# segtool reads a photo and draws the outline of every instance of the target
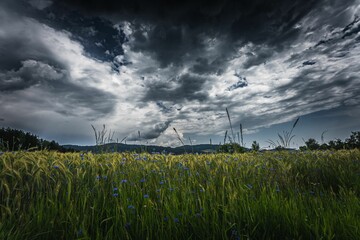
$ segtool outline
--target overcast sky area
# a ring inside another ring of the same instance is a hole
[[[312,137],[320,141],[321,132],[327,131],[324,135],[326,142],[335,138],[345,139],[354,131],[360,131],[360,0],[245,0],[191,0],[186,1],[108,0],[101,1],[91,0],[0,0],[0,126],[16,128],[31,132],[43,138],[66,144],[91,145],[95,143],[91,124],[100,129],[103,124],[115,132],[114,139],[128,137],[127,143],[144,143],[171,146],[179,145],[174,126],[187,144],[189,136],[193,143],[219,143],[230,128],[225,109],[228,107],[235,133],[239,131],[239,124],[243,124],[244,138],[247,147],[256,139],[262,148],[268,146],[267,139],[276,140],[278,132],[290,129],[296,118],[300,119],[294,131],[295,136],[292,148],[304,145],[303,140]],[[142,134],[139,140],[138,131]]]

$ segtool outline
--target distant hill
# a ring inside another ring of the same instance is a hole
[[[69,149],[73,149],[79,151],[89,151],[97,153],[104,152],[123,152],[127,151],[134,152],[140,152],[145,151],[151,153],[156,152],[161,153],[163,152],[176,154],[191,153],[211,153],[216,152],[219,146],[217,145],[204,144],[194,145],[187,145],[173,148],[171,147],[167,147],[151,145],[137,145],[118,143],[108,143],[108,144],[97,146],[90,146],[68,145],[62,145],[62,147]]]

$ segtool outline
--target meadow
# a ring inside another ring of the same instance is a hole
[[[241,154],[218,154],[200,155],[188,154],[176,156],[156,154],[110,153],[99,154],[83,153],[60,153],[48,151],[28,152],[23,151],[3,153],[0,157],[0,239],[198,239],[360,239],[360,150],[335,151],[253,152]]]

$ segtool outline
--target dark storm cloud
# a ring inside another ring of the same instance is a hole
[[[192,51],[193,53],[202,49],[203,47],[197,36],[193,34],[186,27],[166,24],[160,24],[148,29],[144,29],[140,26],[133,25],[133,29],[134,33],[132,35],[135,40],[131,43],[131,49],[136,52],[143,52],[148,53],[152,56],[159,61],[161,67],[166,67],[170,64],[180,65],[184,62],[184,57]],[[147,36],[145,38],[144,34],[145,32]]]
[[[58,69],[46,64],[33,60],[23,61],[21,69],[4,72],[0,72],[0,91],[4,94],[10,94],[16,91],[29,89],[31,91],[35,89],[40,89],[50,96],[52,100],[43,102],[50,104],[47,106],[43,106],[65,115],[76,115],[81,112],[79,109],[86,109],[85,115],[89,118],[96,118],[110,113],[113,111],[115,104],[115,96],[92,87],[76,84],[72,82],[66,70],[62,69]],[[52,107],[53,103],[57,108]]]
[[[17,70],[13,70],[6,72],[0,72],[1,81],[0,82],[0,92],[11,92],[28,88],[35,85],[47,83],[45,82],[50,81],[55,81],[63,78],[64,74],[61,70],[55,69],[50,66],[46,64],[40,63],[34,60],[28,60],[23,62],[22,63],[22,67]]]
[[[228,87],[227,90],[230,91],[240,88],[247,87],[248,85],[248,83],[246,79],[247,78],[239,77],[239,80],[234,84]]]
[[[156,104],[160,109],[160,111],[164,113],[168,113],[172,112],[172,107],[170,107],[166,106],[163,102],[159,101],[157,101]]]
[[[309,105],[317,102],[321,105],[325,102],[329,102],[338,103],[339,101],[343,102],[353,98],[360,94],[360,88],[357,87],[359,79],[358,77],[352,68],[345,68],[335,73],[328,79],[324,82],[323,77],[318,69],[307,69],[302,72],[290,82],[276,89],[277,94],[282,95],[286,95],[290,91],[295,91],[294,95],[281,101],[284,103],[290,103],[294,106],[305,102]],[[357,69],[358,72],[360,69]]]
[[[52,4],[52,1],[50,0],[29,0],[29,4],[30,4],[34,7],[40,10],[42,10],[48,7]]]
[[[309,60],[305,61],[301,64],[304,66],[306,66],[313,65],[317,62],[312,60]]]
[[[143,99],[143,101],[167,101],[180,103],[186,101],[197,100],[201,102],[206,100],[208,97],[204,84],[206,83],[207,79],[203,77],[189,74],[184,74],[184,75],[171,79],[171,82],[162,82],[152,83],[147,86],[147,89]]]
[[[56,100],[64,106],[60,110],[54,109],[54,110],[65,115],[73,115],[75,116],[80,114],[84,116],[89,119],[95,120],[101,117],[103,117],[113,112],[116,104],[116,96],[110,93],[105,92],[93,87],[88,86],[84,86],[78,85],[70,81],[66,81],[62,82],[58,82],[55,84],[46,87],[51,94],[58,99]],[[85,109],[85,112],[81,112],[81,109]]]
[[[138,133],[139,132],[130,134],[127,138],[128,141],[147,140],[155,139],[159,137],[169,126],[171,122],[172,121],[168,121],[160,123],[154,125],[149,129],[143,130],[145,131],[140,131],[140,138]]]
[[[114,70],[117,70],[119,66],[126,63],[115,61],[114,60],[115,57],[123,54],[122,44],[126,42],[126,38],[121,29],[115,27],[113,23],[106,19],[96,16],[88,16],[84,15],[80,12],[68,7],[60,2],[55,2],[44,0],[34,0],[30,1],[22,0],[12,2],[8,0],[4,0],[3,7],[22,17],[27,17],[32,18],[53,28],[60,31],[66,31],[70,33],[70,38],[81,43],[82,44],[87,55],[93,58],[103,61],[114,62]],[[29,52],[29,47],[27,46],[27,42],[22,39],[20,34],[16,40],[10,44],[19,46],[18,53],[25,49]],[[47,56],[49,53],[43,49],[35,48],[32,52],[41,53],[43,57]],[[19,55],[16,51],[13,57]],[[12,61],[7,61],[8,66]]]
[[[143,124],[144,129],[139,128],[142,139],[163,138],[171,121],[174,125],[182,123],[184,131],[203,132],[218,131],[227,127],[226,107],[230,109],[234,125],[239,126],[240,122],[250,127],[266,126],[294,119],[300,113],[308,113],[338,106],[342,104],[358,104],[360,92],[356,90],[359,72],[358,66],[359,18],[354,18],[355,0],[342,1],[332,0],[271,0],[191,0],[180,1],[110,0],[101,1],[89,0],[29,0],[3,0],[0,4],[0,55],[5,57],[0,58],[0,107],[7,121],[20,122],[23,116],[31,116],[43,111],[51,112],[52,126],[56,125],[58,117],[66,119],[70,116],[101,121],[112,112],[113,121],[126,125],[125,129],[134,129]],[[138,133],[131,134],[129,139],[138,140]],[[123,112],[131,112],[130,117],[124,117]],[[43,124],[39,119],[36,127],[41,128]]]
[[[343,32],[343,36],[342,37],[343,39],[350,36],[354,34],[357,34],[360,30],[360,17],[358,16],[356,16],[353,22],[352,22],[344,28],[342,32]]]
[[[262,45],[258,45],[260,46],[255,46],[251,51],[246,53],[247,59],[243,64],[243,67],[246,69],[251,67],[260,65],[261,64],[265,64],[268,59],[275,53],[275,49],[267,47],[268,46]]]
[[[277,0],[273,1],[261,0],[250,1],[240,0],[230,0],[226,1],[222,0],[168,1],[161,0],[155,1],[136,0],[132,1],[123,1],[107,0],[100,2],[96,1],[76,0],[66,0],[69,5],[93,14],[102,14],[102,15],[125,20],[134,20],[153,23],[166,23],[190,26],[192,28],[208,28],[210,31],[215,28],[227,30],[231,29],[234,36],[242,38],[249,38],[250,41],[267,41],[268,34],[274,34],[274,32],[280,32],[285,34],[289,34],[295,24],[312,9],[322,2],[320,1],[311,0],[307,1],[297,1]]]
[[[115,28],[113,24],[108,20],[95,16],[83,16],[80,12],[70,9],[59,2],[53,4],[49,7],[38,13],[38,17],[44,22],[55,29],[64,30],[71,32],[71,38],[80,42],[83,46],[87,54],[92,57],[102,61],[113,61],[116,56],[123,54],[122,44],[127,41],[124,33],[120,30]]]
[[[316,47],[323,45],[332,44],[340,39],[345,39],[352,36],[352,35],[357,34],[360,30],[360,18],[359,16],[355,16],[352,22],[345,26],[341,31],[335,30],[331,31],[326,38],[321,39],[315,46]]]
[[[215,74],[220,75],[223,71],[222,67],[223,63],[219,58],[211,62],[209,62],[209,60],[205,58],[201,58],[201,57],[197,59],[196,58],[196,62],[190,70],[195,73],[200,74]]]
[[[55,45],[60,43],[62,48],[71,47],[75,49],[80,49],[76,42],[72,43],[67,39],[68,35],[62,31],[56,33],[54,29],[42,24],[34,19],[19,14],[25,11],[18,11],[17,12],[15,3],[9,3],[5,1],[0,9],[0,55],[5,57],[0,57],[0,92],[4,96],[9,96],[16,92],[23,91],[22,94],[30,94],[33,92],[40,91],[47,98],[53,99],[50,101],[44,100],[41,106],[66,115],[84,115],[88,118],[103,116],[113,111],[116,103],[114,95],[93,87],[83,84],[76,83],[72,78],[70,72],[71,65],[69,65],[68,59],[52,49]],[[56,34],[58,35],[50,46],[48,40]],[[83,72],[91,76],[93,71],[84,69]],[[36,4],[44,4],[40,1],[35,1]],[[24,14],[31,13],[31,11],[26,11]]]
[[[33,26],[31,19],[24,20],[21,25],[17,15],[11,15],[3,9],[0,9],[0,29],[6,34],[0,34],[0,56],[0,70],[9,70],[21,68],[21,62],[30,59],[42,61],[61,68],[63,65],[51,51],[49,48],[43,45],[42,41],[40,41],[39,30],[38,28]]]
[[[180,65],[187,64],[187,55],[201,55],[207,45],[204,41],[204,37],[217,38],[223,38],[227,46],[232,46],[238,42],[245,44],[249,42],[261,45],[257,51],[250,56],[244,66],[246,68],[263,63],[276,52],[286,46],[285,42],[290,42],[296,39],[301,29],[295,26],[310,12],[323,4],[326,0],[320,1],[313,0],[305,1],[298,1],[277,0],[273,1],[261,0],[250,1],[224,0],[207,1],[203,0],[191,1],[165,1],[161,0],[148,2],[144,0],[126,1],[119,1],[109,0],[100,2],[80,0],[67,0],[66,3],[71,7],[90,15],[101,15],[116,22],[121,21],[127,21],[132,23],[133,33],[132,50],[150,53],[159,61],[162,67],[166,67],[170,64]],[[198,74],[207,74],[219,71],[218,67],[213,67],[217,62],[208,62],[204,59],[199,59],[191,69]],[[235,53],[232,48],[224,48],[218,55],[224,54],[226,59]]]

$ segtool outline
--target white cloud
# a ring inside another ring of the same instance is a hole
[[[338,80],[336,75],[347,67],[350,75],[359,74],[359,66],[353,62],[359,51],[358,46],[353,47],[352,52],[346,58],[329,59],[329,55],[320,51],[314,47],[321,37],[321,33],[327,32],[329,27],[322,24],[324,20],[310,15],[297,27],[303,31],[297,40],[292,43],[290,47],[285,47],[279,50],[265,45],[260,47],[250,43],[234,49],[234,53],[223,59],[224,71],[220,76],[212,73],[206,75],[209,98],[206,102],[186,101],[181,111],[177,113],[171,111],[164,113],[157,113],[156,116],[162,119],[171,118],[172,125],[180,129],[185,133],[203,135],[223,132],[227,128],[228,123],[224,112],[226,107],[230,108],[233,120],[237,123],[245,121],[250,133],[255,132],[260,128],[292,120],[298,116],[339,106],[341,101],[351,97],[355,93],[345,94],[343,92],[351,89],[353,85],[344,85],[321,90],[322,86],[327,87]],[[183,66],[171,65],[160,69],[160,64],[149,54],[142,52],[132,52],[131,45],[132,37],[126,48],[125,56],[127,60],[134,63],[123,68],[129,79],[140,79],[145,76],[143,83],[145,87],[139,93],[146,91],[146,84],[155,84],[159,82],[175,83],[168,80],[185,72],[189,72],[189,67],[200,57],[204,57],[210,62],[214,61],[227,43],[226,39],[203,37],[207,47],[200,53],[195,51],[192,55],[187,56]],[[228,87],[237,82],[238,78],[235,74],[246,77],[249,86],[229,92]],[[318,88],[318,95],[311,98],[302,99],[298,96],[305,90],[311,88],[312,84]],[[264,56],[263,62],[259,59],[255,61],[256,65],[249,67],[244,67],[252,56],[259,57]],[[353,38],[341,41],[333,47],[335,51],[339,50],[343,44],[353,44]],[[302,63],[311,59],[316,62],[315,66],[308,66],[302,67]],[[141,111],[159,111],[149,104]],[[133,32],[130,24],[126,24],[126,32],[130,37]],[[302,80],[302,76],[308,69],[312,69],[312,73],[307,74],[307,78]],[[296,85],[293,80],[305,81],[305,85]],[[288,85],[289,89],[283,90],[284,86]],[[296,89],[296,86],[307,89]],[[322,99],[327,95],[330,99]],[[317,28],[317,33],[311,30]],[[349,17],[351,14],[342,13]],[[172,104],[177,103],[175,98]],[[135,80],[141,85],[141,81]],[[355,11],[349,9],[345,11]],[[293,55],[298,55],[295,59]]]
[[[19,69],[7,70],[0,72],[2,85],[6,84],[7,79],[11,81],[29,81],[30,76],[33,82],[14,92],[1,94],[0,99],[2,111],[6,113],[8,121],[17,122],[21,125],[21,121],[14,121],[18,118],[27,117],[29,122],[37,121],[38,117],[42,115],[47,117],[42,121],[53,126],[60,126],[63,119],[70,119],[77,122],[82,121],[84,125],[109,123],[117,130],[119,135],[126,134],[128,130],[137,126],[137,121],[143,115],[143,111],[138,110],[132,100],[138,98],[139,83],[131,76],[123,73],[119,75],[113,72],[111,68],[111,63],[101,62],[87,56],[82,45],[71,39],[71,33],[54,29],[31,18],[19,16],[11,12],[3,10],[0,14],[2,20],[0,24],[0,42],[6,43],[21,36],[21,42],[25,41],[24,52],[18,55],[18,61],[22,59],[22,65]],[[103,112],[102,106],[108,108],[110,104],[114,104],[114,111],[104,114],[98,115],[97,112]],[[73,129],[72,130],[84,136],[83,128]],[[98,117],[89,122],[90,114]],[[109,102],[105,105],[101,102],[95,102],[96,99]],[[48,83],[51,81],[58,81],[59,85]],[[59,64],[59,70],[52,64]],[[61,113],[62,117],[54,117]],[[74,115],[67,116],[71,111]],[[91,93],[97,94],[92,98]],[[26,71],[26,78],[22,77]],[[89,99],[92,103],[86,103]]]
[[[190,134],[201,136],[215,134],[222,137],[224,131],[229,128],[225,110],[228,106],[234,125],[244,123],[246,133],[256,132],[259,128],[292,120],[297,116],[339,106],[342,102],[355,105],[358,101],[356,97],[357,92],[354,78],[358,79],[360,68],[357,62],[360,51],[358,41],[359,33],[343,39],[340,32],[360,9],[354,6],[345,9],[334,17],[339,21],[327,23],[328,16],[333,14],[332,9],[322,8],[323,14],[319,14],[315,11],[303,19],[296,27],[302,31],[298,38],[291,45],[279,48],[240,42],[228,47],[229,40],[225,37],[210,37],[205,34],[201,36],[204,47],[201,51],[196,49],[183,56],[181,61],[164,66],[153,53],[134,49],[133,26],[128,22],[116,26],[122,28],[130,41],[123,45],[124,55],[115,57],[115,61],[126,63],[119,68],[119,73],[113,72],[111,63],[99,61],[89,57],[81,43],[72,39],[72,33],[56,30],[31,18],[0,10],[0,43],[14,39],[22,43],[22,48],[14,54],[22,65],[14,69],[3,70],[0,74],[3,85],[24,81],[23,75],[32,76],[33,81],[13,93],[0,96],[1,110],[16,124],[32,127],[17,118],[26,118],[35,123],[32,129],[46,127],[47,133],[55,135],[57,126],[61,129],[66,140],[76,132],[84,139],[91,136],[90,123],[100,126],[105,123],[108,127],[114,130],[119,139],[127,135],[146,131],[158,123],[172,121],[167,129],[160,134],[158,138],[148,142],[163,145],[180,145],[172,128],[175,126],[182,138]],[[165,98],[161,103],[144,101],[144,96],[151,87],[164,84],[173,90],[182,85],[181,77],[188,74],[196,79],[206,79],[202,91],[209,97],[204,101],[190,98],[178,99]],[[248,86],[230,91],[228,87],[238,82],[239,76],[246,77]],[[141,35],[147,40],[152,26],[143,25]],[[314,47],[322,39],[334,39],[330,43]],[[303,61],[315,61],[314,66],[303,65]],[[33,1],[40,8],[46,6],[40,4],[48,1]],[[65,83],[67,87],[54,84],[49,81]],[[193,68],[196,64],[201,65],[196,73]],[[46,116],[46,120],[41,121],[41,116]],[[93,114],[95,119],[88,119]]]

